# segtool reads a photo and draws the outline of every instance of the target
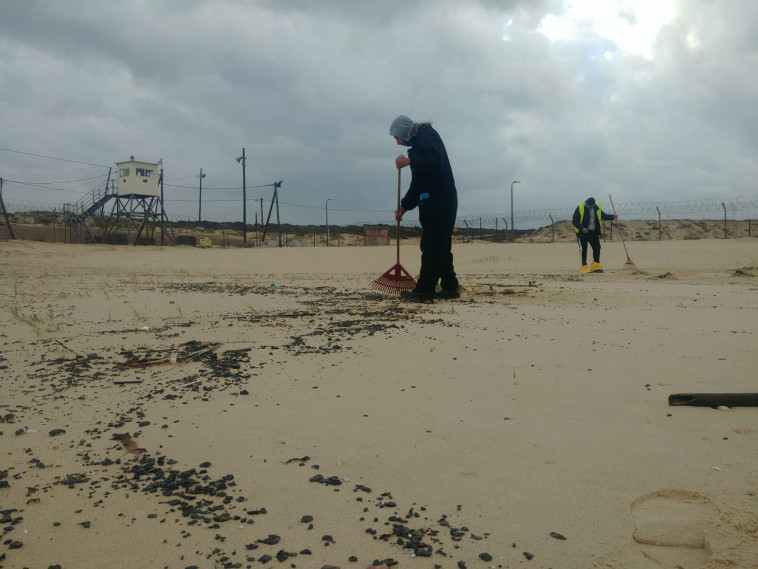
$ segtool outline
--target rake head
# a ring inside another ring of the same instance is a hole
[[[416,281],[401,264],[397,263],[381,276],[371,283],[372,287],[383,292],[394,294],[398,294],[404,290],[410,290],[414,289],[416,285]]]

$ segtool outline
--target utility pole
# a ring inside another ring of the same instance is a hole
[[[247,244],[246,231],[247,227],[246,220],[246,172],[245,174],[246,167],[246,163],[245,148],[243,147],[242,151],[242,155],[235,160],[242,165],[243,173],[243,244]]]
[[[282,184],[284,180],[280,180],[272,184],[268,184],[265,186],[273,186],[274,188],[271,204],[265,223],[261,240],[264,242],[267,234],[270,218],[275,204],[276,206],[277,212],[278,246],[282,247],[281,232],[279,222],[278,189]],[[261,206],[262,204],[262,198],[261,200]]]
[[[165,228],[164,221],[168,222],[165,212],[163,192],[164,187],[163,180],[164,182],[163,161],[162,157],[159,161],[160,167],[160,174],[159,183],[160,187],[161,219],[161,246],[165,245],[164,244],[164,240]]]
[[[4,203],[2,196],[3,178],[0,177],[0,207],[2,210],[4,216],[5,222],[9,232],[10,238],[15,240],[15,238]]]
[[[274,183],[274,197],[276,204],[277,225],[278,239],[278,246],[283,247],[281,230],[280,223],[279,207],[278,194],[278,187],[281,187],[282,180]]]
[[[207,175],[203,173],[202,168],[200,168],[200,172],[198,176],[199,180],[199,201],[198,220],[200,224],[202,217],[201,213],[202,211],[202,183],[203,179]]]

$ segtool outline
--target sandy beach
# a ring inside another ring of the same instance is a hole
[[[464,288],[461,299],[416,305],[376,291],[369,284],[395,263],[395,247],[217,249],[65,245],[22,241],[0,242],[0,373],[2,377],[0,495],[3,536],[0,567],[40,569],[150,568],[365,567],[375,562],[416,569],[513,568],[758,568],[758,407],[669,406],[668,396],[677,393],[756,393],[758,387],[758,239],[741,238],[627,243],[632,269],[621,242],[603,244],[604,274],[580,275],[576,243],[466,243],[454,245],[455,265]],[[419,248],[404,244],[400,261],[413,275],[418,274]]]

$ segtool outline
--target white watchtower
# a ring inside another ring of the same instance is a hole
[[[136,161],[132,155],[129,161],[117,163],[118,176],[117,181],[117,196],[134,196],[159,197],[159,164],[155,163]]]
[[[134,155],[127,161],[117,163],[117,178],[114,205],[102,234],[103,242],[119,243],[125,240],[134,244],[157,244],[154,235],[156,227],[161,229],[161,244],[165,236],[175,245],[175,239],[162,203],[162,162],[148,162],[135,160]]]
[[[109,171],[105,186],[99,186],[76,203],[63,205],[67,219],[77,241],[81,243],[140,244],[155,244],[154,232],[157,227],[161,230],[161,246],[166,238],[175,245],[175,239],[163,206],[163,174],[162,159],[158,162],[136,161],[132,155],[129,161],[117,162],[117,179],[111,179],[112,167]],[[113,206],[103,225],[98,220],[105,215],[105,205],[112,200]]]

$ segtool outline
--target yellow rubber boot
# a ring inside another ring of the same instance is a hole
[[[591,273],[590,268],[589,266],[585,264],[580,267],[580,273],[584,274]]]
[[[600,272],[600,273],[604,272],[604,270],[602,266],[599,262],[593,262],[591,266],[591,272]]]

